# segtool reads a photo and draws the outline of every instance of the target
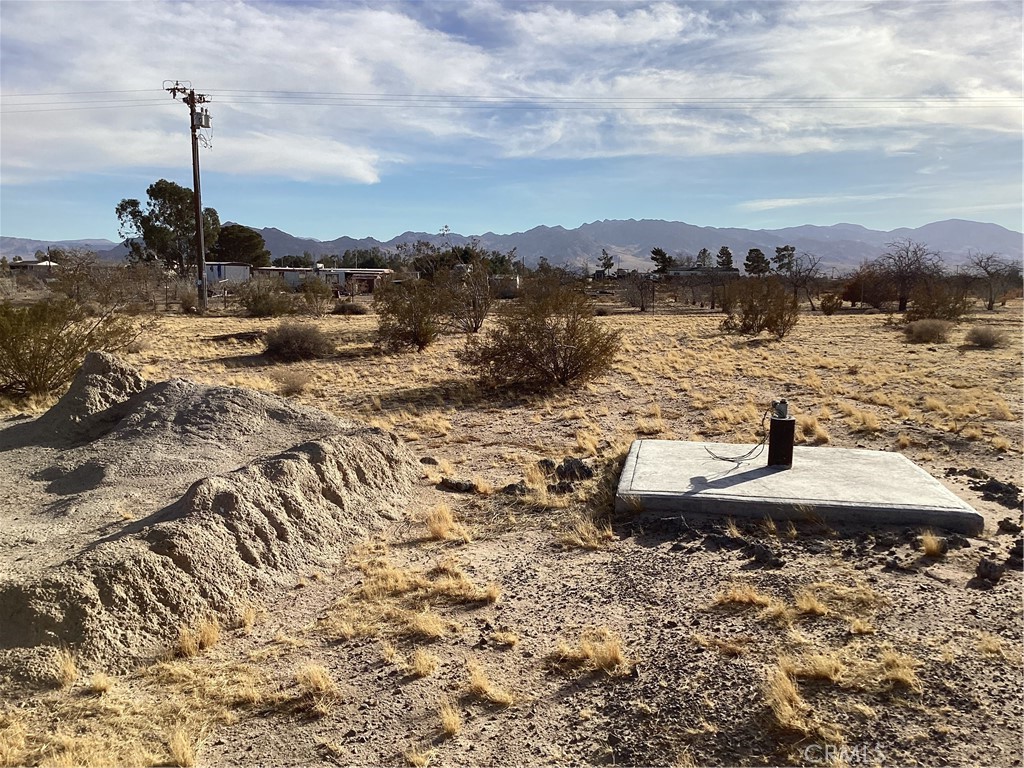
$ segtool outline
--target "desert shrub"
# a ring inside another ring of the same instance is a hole
[[[328,336],[316,326],[297,322],[285,322],[267,332],[265,354],[273,359],[289,362],[329,357],[336,352],[335,346]]]
[[[823,314],[827,316],[833,316],[842,306],[843,300],[841,296],[833,293],[826,293],[821,296],[820,303],[820,307]]]
[[[326,282],[318,278],[312,277],[303,282],[300,289],[301,304],[305,312],[316,317],[323,317],[331,311],[334,300],[334,291]]]
[[[910,303],[904,316],[904,320],[909,323],[924,319],[934,319],[958,322],[971,310],[972,301],[963,286],[950,279],[939,276],[920,280],[910,294]]]
[[[453,273],[441,279],[435,277],[435,284],[449,293],[449,309],[453,326],[460,331],[466,333],[478,333],[490,311],[493,301],[486,265],[478,260],[471,264],[469,272],[464,275]]]
[[[308,385],[311,379],[310,373],[305,371],[285,370],[276,373],[273,377],[277,385],[278,394],[287,397],[297,395],[302,393]]]
[[[405,282],[382,285],[375,293],[373,304],[378,317],[378,344],[385,349],[396,350],[413,347],[421,351],[435,341],[445,328],[450,310],[450,294],[442,284],[426,280],[413,280]]]
[[[530,389],[545,390],[561,385],[579,385],[604,373],[612,364],[620,346],[620,332],[603,329],[594,316],[594,306],[590,299],[572,287],[553,278],[540,280],[528,286],[518,301],[504,308],[497,318],[496,327],[489,331],[483,340],[471,340],[460,354],[460,359],[486,380],[497,383],[514,383]]]
[[[336,302],[332,310],[332,314],[337,315],[364,315],[369,314],[369,308],[364,305],[348,300],[350,301],[340,301]]]
[[[953,324],[949,321],[936,319],[921,319],[909,323],[904,327],[904,332],[908,340],[917,343],[931,343],[946,342]]]
[[[195,313],[198,309],[199,296],[197,290],[193,287],[188,287],[178,292],[179,305],[183,313]]]
[[[795,298],[778,280],[767,278],[749,278],[732,282],[725,290],[734,309],[721,324],[722,329],[728,332],[749,335],[756,335],[767,330],[781,340],[796,324],[799,317],[799,308]]]
[[[55,391],[70,381],[89,351],[115,351],[123,348],[135,340],[139,332],[138,326],[129,319],[114,315],[112,309],[90,318],[75,302],[66,299],[45,301],[30,305],[16,307],[6,302],[0,305],[0,389],[16,394],[43,394]]]
[[[979,325],[969,329],[965,338],[966,343],[972,346],[987,349],[1004,346],[1008,343],[1007,333],[991,326]]]
[[[656,283],[643,275],[632,275],[626,279],[623,294],[626,303],[642,312],[654,306]]]
[[[276,317],[293,313],[295,309],[294,296],[284,281],[278,277],[270,278],[261,276],[252,278],[239,286],[237,296],[240,303],[249,315],[255,317]]]

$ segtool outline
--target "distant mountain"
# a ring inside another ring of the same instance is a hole
[[[45,251],[49,247],[78,248],[90,249],[98,252],[110,249],[117,244],[107,239],[91,239],[56,241],[44,241],[12,237],[0,236],[0,256],[4,256],[11,260],[16,256],[26,259],[33,258],[37,250]]]
[[[968,251],[995,252],[1010,260],[1024,260],[1024,235],[997,225],[957,219],[931,223],[921,227],[879,231],[848,223],[825,226],[806,225],[774,230],[702,227],[682,222],[631,219],[594,221],[574,228],[539,226],[527,231],[505,235],[488,232],[475,237],[452,233],[447,239],[456,245],[478,240],[483,248],[505,252],[515,248],[517,257],[534,267],[542,256],[555,265],[577,266],[586,263],[593,269],[603,249],[609,251],[623,268],[651,269],[650,250],[660,246],[673,255],[696,255],[702,247],[716,253],[722,245],[731,248],[736,265],[741,264],[750,248],[759,248],[770,256],[776,246],[793,245],[797,251],[819,255],[825,268],[847,269],[883,253],[887,243],[904,238],[924,243],[941,254],[948,265],[965,262]],[[406,232],[384,242],[371,238],[357,239],[345,236],[328,241],[297,237],[275,228],[255,228],[263,237],[274,258],[307,252],[316,257],[343,254],[346,250],[377,247],[389,251],[401,243],[413,243],[421,239],[441,246],[446,240],[441,235],[421,232]],[[47,245],[77,245],[96,249],[104,259],[122,259],[128,249],[105,240],[64,241],[60,243],[0,237],[0,255],[30,257],[38,249],[45,250]]]

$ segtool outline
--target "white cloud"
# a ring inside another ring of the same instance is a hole
[[[782,2],[759,6],[700,3],[502,5],[490,0],[425,9],[420,19],[399,6],[259,4],[238,1],[212,3],[0,3],[0,81],[4,96],[2,173],[4,184],[96,170],[176,167],[187,150],[187,123],[181,106],[16,114],[17,106],[47,99],[17,98],[18,93],[153,89],[150,94],[125,94],[121,98],[165,98],[157,87],[166,78],[190,78],[198,90],[217,94],[211,105],[217,147],[205,166],[228,173],[375,183],[394,163],[424,161],[460,163],[499,157],[581,158],[638,155],[688,156],[876,151],[893,154],[940,141],[956,146],[981,135],[1014,136],[1021,132],[1021,11],[1018,3],[924,3]],[[256,98],[252,91],[390,94],[403,102],[409,94],[610,100],[590,109],[479,109],[458,101],[442,107],[287,104],[278,93]],[[674,99],[685,108],[652,108],[634,99]]]
[[[736,206],[739,210],[752,211],[764,211],[798,207],[807,207],[826,206],[857,202],[871,202],[896,199],[903,195],[897,194],[879,193],[881,194],[847,195],[838,195],[796,198],[776,198],[752,200],[741,203]]]

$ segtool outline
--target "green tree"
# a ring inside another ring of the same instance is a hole
[[[790,245],[780,246],[775,248],[775,255],[772,259],[773,267],[775,271],[781,274],[787,274],[793,271],[795,255],[795,247]]]
[[[195,222],[194,199],[192,190],[162,178],[148,187],[145,207],[138,199],[122,199],[115,209],[119,222],[119,233],[129,249],[128,259],[133,262],[162,262],[165,267],[184,277],[195,267]],[[203,212],[204,244],[207,249],[215,246],[221,226],[217,210],[206,207]]]
[[[733,269],[733,258],[731,250],[726,246],[722,246],[719,250],[717,256],[717,265],[719,269]]]
[[[272,263],[274,267],[308,268],[312,268],[314,264],[313,257],[307,252],[300,256],[291,254],[274,259]]]
[[[598,261],[598,266],[608,274],[614,267],[614,258],[606,249],[602,249],[600,258]]]
[[[661,274],[665,274],[670,267],[674,264],[674,259],[666,253],[666,251],[660,247],[656,247],[651,250],[651,260],[655,263],[656,267],[655,272]]]
[[[265,240],[261,234],[255,230],[239,224],[229,224],[222,227],[216,242],[210,250],[210,258],[215,261],[238,262],[246,263],[254,267],[260,267],[271,266],[271,254],[266,248]]]
[[[766,274],[770,271],[771,265],[768,259],[760,249],[753,248],[748,250],[748,254],[744,262],[744,268],[748,275],[760,277]]]
[[[706,269],[711,267],[711,263],[712,255],[708,248],[701,248],[697,256],[697,266],[702,269]]]

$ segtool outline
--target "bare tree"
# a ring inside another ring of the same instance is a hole
[[[986,291],[986,308],[991,312],[994,308],[997,295],[1008,288],[1010,283],[1017,275],[1011,264],[994,253],[968,252],[968,266],[971,274],[980,282],[984,284]]]
[[[817,290],[817,285],[823,276],[820,267],[821,257],[806,252],[792,258],[789,271],[785,278],[786,282],[793,287],[794,300],[797,299],[799,291],[803,290],[809,302],[812,311],[816,311],[813,299],[813,293]]]
[[[642,275],[630,275],[625,282],[624,297],[629,305],[636,308],[642,313],[653,306],[655,298],[655,282]]]
[[[887,251],[875,261],[878,267],[889,276],[897,289],[898,311],[905,313],[912,289],[926,276],[941,273],[941,263],[938,253],[928,249],[927,245],[907,239],[900,239],[887,244]]]

